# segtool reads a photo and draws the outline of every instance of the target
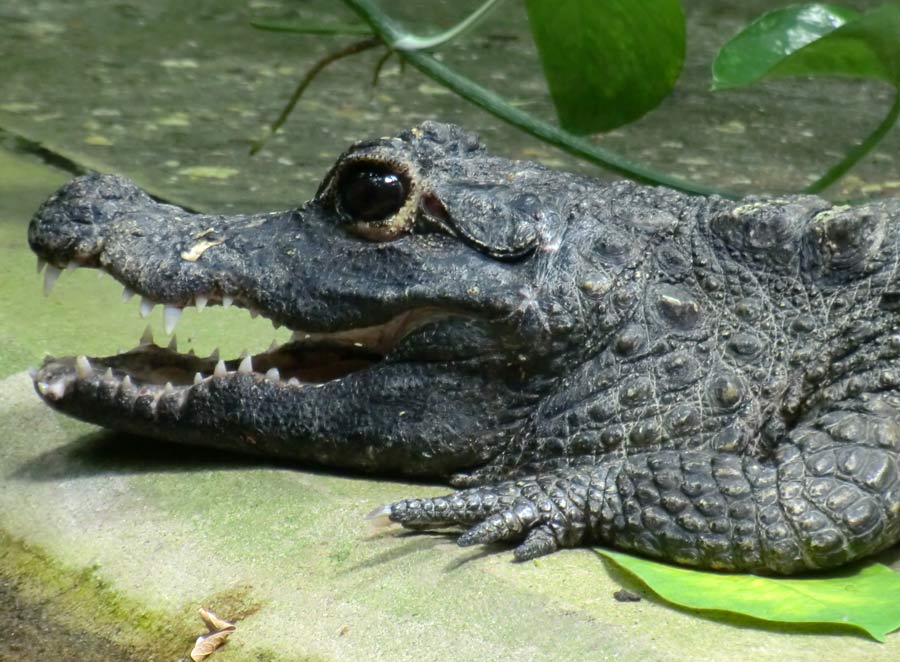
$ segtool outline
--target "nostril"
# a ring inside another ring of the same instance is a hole
[[[148,202],[148,196],[130,181],[118,176],[94,173],[73,179],[56,192],[45,204],[45,208],[64,211],[64,220],[74,222],[88,224],[101,222],[109,218],[120,208],[133,206],[137,202],[144,203]]]
[[[60,266],[73,262],[83,265],[89,265],[95,263],[101,251],[107,227],[123,214],[149,202],[149,197],[128,180],[113,175],[89,174],[72,180],[61,188],[42,205],[29,224],[28,241],[33,251],[42,259]]]

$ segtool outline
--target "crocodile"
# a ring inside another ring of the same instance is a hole
[[[510,542],[519,561],[575,546],[604,545],[692,567],[787,575],[834,567],[883,550],[900,540],[900,243],[900,200],[889,199],[845,207],[808,194],[730,199],[696,196],[627,181],[607,182],[489,154],[477,137],[452,125],[428,122],[394,136],[358,142],[338,158],[310,202],[289,211],[229,216],[194,213],[156,200],[122,177],[94,173],[74,179],[44,203],[29,225],[28,238],[49,287],[66,266],[101,269],[123,284],[125,297],[140,294],[143,313],[162,304],[168,332],[184,308],[234,304],[293,331],[291,341],[235,358],[200,357],[144,339],[135,349],[111,356],[47,358],[33,376],[36,391],[49,406],[68,415],[116,430],[166,441],[243,451],[336,470],[440,480],[455,490],[443,496],[401,500],[374,510],[373,520],[416,529],[460,529],[459,545]]]

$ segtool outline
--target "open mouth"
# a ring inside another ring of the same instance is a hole
[[[432,307],[423,307],[400,313],[382,324],[324,333],[292,329],[292,339],[282,344],[273,343],[266,351],[229,358],[220,357],[218,350],[206,357],[199,357],[192,351],[179,353],[174,338],[164,347],[156,344],[148,327],[138,345],[131,350],[107,357],[49,357],[34,375],[37,390],[48,401],[60,401],[79,385],[91,382],[107,391],[120,391],[134,396],[149,395],[158,400],[162,396],[182,398],[193,388],[214,381],[234,379],[243,376],[288,389],[322,386],[378,364],[410,333],[425,324],[448,316],[448,312]],[[163,317],[166,334],[172,334],[183,309],[191,304],[201,310],[208,306],[238,307],[248,309],[252,316],[267,317],[265,312],[254,308],[237,296],[211,292],[196,295],[191,303],[181,305],[157,302],[143,295],[139,313],[146,318],[156,305],[164,305]],[[38,272],[44,272],[44,294],[48,295],[62,271],[79,267],[75,262],[61,269],[38,258]],[[126,302],[136,294],[125,285],[122,299]]]

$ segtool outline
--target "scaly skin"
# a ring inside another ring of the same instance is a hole
[[[313,200],[294,211],[238,217],[195,215],[155,202],[122,178],[93,175],[72,181],[43,206],[29,226],[29,245],[53,270],[71,264],[104,269],[150,304],[164,303],[171,321],[183,306],[232,302],[297,331],[295,342],[242,360],[199,359],[148,344],[114,357],[48,359],[35,376],[35,387],[48,404],[79,419],[162,439],[242,450],[359,471],[444,478],[461,490],[438,498],[398,501],[374,514],[411,528],[466,527],[459,544],[515,541],[519,560],[587,543],[606,544],[691,566],[782,573],[833,567],[893,545],[900,536],[900,414],[898,238],[900,201],[888,200],[847,209],[807,195],[727,201],[620,183],[610,184],[488,155],[475,138],[452,126],[426,123],[397,137],[359,143],[342,155]]]

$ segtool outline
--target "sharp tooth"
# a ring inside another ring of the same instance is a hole
[[[41,258],[39,257],[37,258],[36,267],[36,271],[39,275],[41,273],[47,264],[47,262]]]
[[[114,375],[112,369],[108,367],[105,372],[103,378],[106,381],[113,381],[114,379]]]
[[[65,385],[63,381],[59,380],[49,385],[48,389],[46,394],[50,399],[57,400],[61,399],[65,394]]]
[[[61,380],[49,384],[46,382],[40,382],[36,385],[40,394],[52,400],[57,400],[62,398],[65,394],[65,383]]]
[[[145,329],[139,342],[140,346],[153,345],[154,343],[152,330],[149,324],[148,324]]]
[[[206,306],[208,302],[208,296],[197,295],[195,298],[195,304],[197,309],[202,311]]]
[[[207,360],[217,361],[219,360],[219,356],[220,354],[219,349],[220,348],[216,347],[209,356]]]
[[[167,349],[173,352],[177,352],[177,341],[176,336],[177,335],[173,334],[169,343],[168,344]]]
[[[265,373],[265,377],[271,380],[276,381],[280,381],[280,373],[277,367],[272,367]]]
[[[169,394],[173,392],[174,392],[174,388],[171,382],[166,382],[164,388],[164,393]]]
[[[300,385],[301,387],[301,382],[295,377],[293,377],[288,380],[288,384],[299,387]]]
[[[83,379],[89,378],[92,374],[93,370],[89,360],[83,355],[79,355],[76,359],[75,364],[75,368],[78,378]]]
[[[266,353],[270,353],[278,349],[279,345],[276,340],[273,339],[273,340],[269,347],[266,351],[268,352]]]
[[[146,318],[152,311],[156,304],[152,301],[145,297],[142,297],[140,304],[139,312],[142,318]]]
[[[170,335],[174,330],[182,311],[178,306],[165,305],[164,308],[164,324],[165,334]]]
[[[202,373],[198,372],[196,372],[194,376],[193,382],[194,386],[199,384],[203,381],[203,377]]]
[[[49,263],[44,273],[44,277],[43,290],[44,296],[48,296],[52,290],[55,283],[61,274],[61,270],[57,267]]]
[[[133,388],[133,384],[129,375],[126,374],[121,383],[122,388],[125,389],[129,389]]]
[[[252,373],[252,358],[249,354],[243,358],[239,365],[238,371],[242,373]]]
[[[127,303],[136,293],[126,286],[122,290],[122,302]]]
[[[213,373],[215,377],[225,377],[227,373],[227,369],[223,360],[219,360],[216,365]]]
[[[390,517],[392,510],[390,505],[383,505],[369,513],[367,518],[375,530],[388,528],[392,523]]]
[[[230,296],[223,296],[222,299],[222,304],[223,308],[227,308],[231,306],[234,302],[234,298]]]

